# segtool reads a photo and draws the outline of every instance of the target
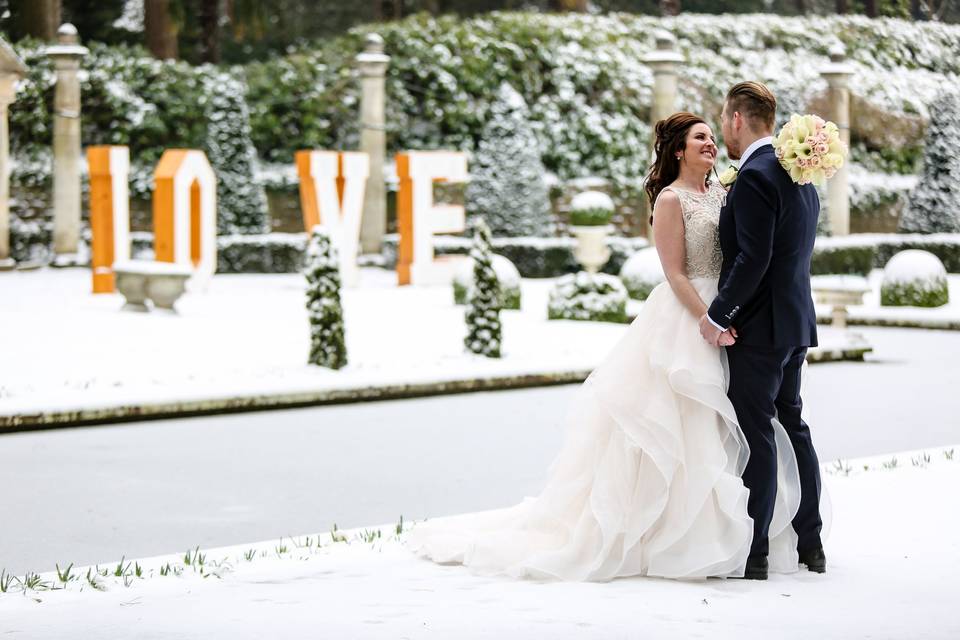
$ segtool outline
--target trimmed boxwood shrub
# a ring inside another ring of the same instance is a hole
[[[946,271],[940,261],[931,253],[918,250],[906,250],[895,255],[885,267],[883,281],[881,287],[881,306],[892,306],[939,307],[949,303],[949,291]]]
[[[555,319],[614,322],[621,323],[627,322],[626,308],[627,298],[627,291],[617,277],[606,274],[592,274],[582,271],[575,274],[569,274],[559,279],[550,293],[548,305],[548,319]]]
[[[506,258],[495,253],[492,257],[492,266],[495,271],[499,285],[501,309],[517,310],[521,309],[521,295],[520,276],[515,266]],[[472,258],[468,258],[456,270],[453,281],[454,303],[458,305],[467,304],[474,277],[474,267]]]

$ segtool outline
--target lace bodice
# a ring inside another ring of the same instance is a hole
[[[686,268],[688,277],[719,277],[722,260],[718,230],[719,216],[726,192],[722,187],[715,183],[710,185],[708,191],[702,194],[677,187],[667,186],[662,191],[671,191],[676,194],[680,201],[685,231]]]

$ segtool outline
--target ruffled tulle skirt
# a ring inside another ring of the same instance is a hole
[[[740,479],[749,451],[726,392],[727,376],[723,351],[706,344],[699,334],[698,323],[665,284],[656,287],[619,343],[581,386],[572,400],[565,442],[549,470],[546,485],[539,495],[508,508],[416,522],[404,539],[411,551],[439,563],[468,565],[475,573],[582,581],[602,581],[636,575],[682,578],[743,575],[754,528],[747,511],[748,492]],[[791,571],[797,568],[796,539],[790,523],[800,502],[797,465],[785,431],[775,423],[779,456],[778,498],[770,531],[770,564],[773,571]],[[692,283],[706,302],[717,294],[716,279],[693,279]]]

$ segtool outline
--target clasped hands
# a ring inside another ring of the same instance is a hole
[[[710,321],[705,313],[699,320],[699,327],[701,335],[710,345],[717,347],[724,347],[734,345],[738,335],[735,328],[731,327],[723,332]]]

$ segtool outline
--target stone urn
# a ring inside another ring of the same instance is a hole
[[[609,260],[611,252],[607,246],[606,240],[611,230],[609,223],[614,211],[614,203],[607,194],[597,191],[586,191],[579,194],[572,199],[570,207],[570,230],[578,242],[573,254],[588,273],[596,273]]]
[[[124,309],[140,311],[149,311],[146,300],[151,300],[155,308],[175,311],[175,303],[185,291],[187,281],[193,274],[193,269],[172,263],[140,260],[129,260],[115,263],[113,267],[117,289],[124,297],[126,301]]]
[[[186,281],[192,276],[190,272],[172,272],[154,274],[148,279],[146,290],[147,296],[154,304],[156,308],[175,311],[174,305],[186,290]]]
[[[147,297],[146,289],[147,275],[129,262],[117,263],[113,266],[115,277],[115,284],[117,291],[123,295],[125,301],[124,310],[145,312],[150,310],[146,303]]]
[[[574,256],[588,273],[597,273],[609,259],[611,254],[606,242],[611,228],[607,225],[599,225],[581,226],[570,226],[570,230],[577,240]]]

